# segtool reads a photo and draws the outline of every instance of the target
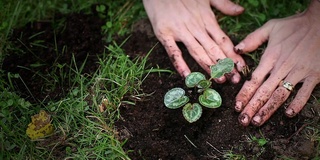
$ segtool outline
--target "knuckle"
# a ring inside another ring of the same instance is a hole
[[[250,82],[251,80],[254,84],[258,85],[260,81],[261,77],[260,73],[257,73],[257,71],[253,71],[252,75],[251,73],[251,77]]]
[[[169,51],[170,49],[170,53],[172,57],[179,57],[183,54],[182,53],[179,49],[170,48]]]
[[[296,106],[304,106],[309,98],[310,97],[308,97],[304,95],[297,95],[292,103]]]
[[[203,47],[196,45],[198,46],[192,46],[188,48],[189,52],[194,55],[199,55],[199,53],[203,52]]]
[[[220,38],[217,42],[218,46],[223,46],[230,42],[231,42],[231,41],[228,36],[224,36]]]
[[[288,92],[285,88],[281,87],[278,87],[275,91],[272,96],[272,99],[277,102],[283,102],[285,101],[288,94]]]
[[[263,85],[257,90],[258,94],[264,95],[267,96],[269,96],[271,92],[271,90],[269,89],[270,88],[264,85]]]
[[[268,21],[265,23],[265,26],[270,26],[275,24],[280,20],[278,19],[272,19]]]

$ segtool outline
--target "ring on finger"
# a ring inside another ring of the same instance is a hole
[[[283,79],[280,83],[280,85],[281,85],[289,91],[291,92],[294,88],[293,84],[287,81],[283,81]]]

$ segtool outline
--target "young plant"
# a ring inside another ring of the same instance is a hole
[[[212,83],[211,80],[214,78],[218,78],[222,76],[227,73],[231,72],[234,67],[234,62],[229,58],[224,58],[226,59],[219,60],[217,64],[210,66],[211,71],[211,75],[209,79],[206,79],[205,75],[199,72],[193,72],[188,75],[185,80],[185,85],[189,88],[195,88],[198,94],[200,94],[198,98],[199,103],[188,103],[190,98],[185,95],[185,90],[181,88],[174,88],[170,90],[165,94],[164,99],[164,103],[166,107],[171,109],[175,109],[179,108],[183,106],[182,112],[184,117],[188,122],[192,123],[196,121],[201,117],[202,113],[202,106],[209,108],[217,108],[221,106],[222,100],[220,94],[216,91],[214,89],[210,88]]]

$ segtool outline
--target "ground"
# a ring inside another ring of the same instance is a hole
[[[123,104],[120,108],[121,118],[115,125],[120,141],[126,141],[123,147],[132,159],[215,159],[243,155],[250,159],[279,159],[286,157],[298,159],[309,159],[314,156],[317,144],[311,139],[303,136],[308,125],[319,122],[319,107],[311,97],[302,114],[290,119],[284,115],[284,108],[293,96],[276,112],[266,124],[260,127],[244,127],[238,124],[238,113],[233,110],[235,96],[240,89],[244,81],[250,77],[243,76],[242,81],[238,84],[227,83],[223,84],[215,84],[211,86],[221,94],[223,101],[222,106],[217,109],[204,109],[203,115],[197,122],[190,124],[183,118],[181,109],[171,110],[165,107],[163,103],[163,96],[171,87],[184,87],[184,80],[175,73],[150,73],[142,84],[140,92],[148,95],[139,99],[129,95],[124,98],[135,101],[136,105]],[[17,55],[13,53],[5,59],[3,67],[6,71],[20,74],[25,84],[18,79],[14,80],[22,94],[30,101],[38,102],[32,98],[28,96],[30,92],[39,99],[59,99],[70,86],[66,84],[59,84],[57,89],[51,91],[49,86],[39,75],[49,73],[52,65],[59,63],[70,63],[73,55],[77,62],[82,62],[87,57],[86,68],[84,72],[89,73],[97,68],[97,54],[102,52],[104,47],[100,30],[102,23],[96,16],[73,14],[65,17],[66,27],[57,33],[53,32],[52,23],[42,22],[33,23],[15,31],[11,39],[17,44],[19,50],[25,53]],[[133,58],[140,56],[146,56],[150,49],[155,46],[148,58],[149,67],[165,69],[175,71],[164,49],[153,34],[150,24],[146,19],[134,25],[132,34],[123,47],[126,53]],[[184,54],[184,57],[192,71],[203,71],[188,54],[184,46],[179,44]],[[35,40],[29,37],[41,31],[45,31],[36,38],[44,40],[45,48],[33,50],[32,45]],[[67,46],[63,55],[56,55],[54,39],[59,46]],[[35,68],[37,73],[24,69],[32,66],[32,64],[39,64]],[[250,57],[244,57],[251,68],[255,67]],[[121,42],[127,37],[121,37],[116,40]],[[29,86],[29,90],[25,89],[25,85]],[[235,36],[234,41],[240,41]],[[260,143],[265,140],[266,144]],[[33,51],[33,55],[29,50]]]

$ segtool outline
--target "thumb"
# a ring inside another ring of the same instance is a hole
[[[244,10],[245,9],[241,6],[234,3],[229,0],[210,0],[211,5],[217,9],[218,10],[227,15],[229,15],[233,16],[241,14]]]
[[[269,38],[270,33],[274,25],[274,23],[270,23],[270,21],[264,25],[248,35],[247,36],[246,38],[242,40],[239,44],[234,47],[235,52],[239,54],[250,52],[254,51],[256,49],[262,44],[268,40]]]

